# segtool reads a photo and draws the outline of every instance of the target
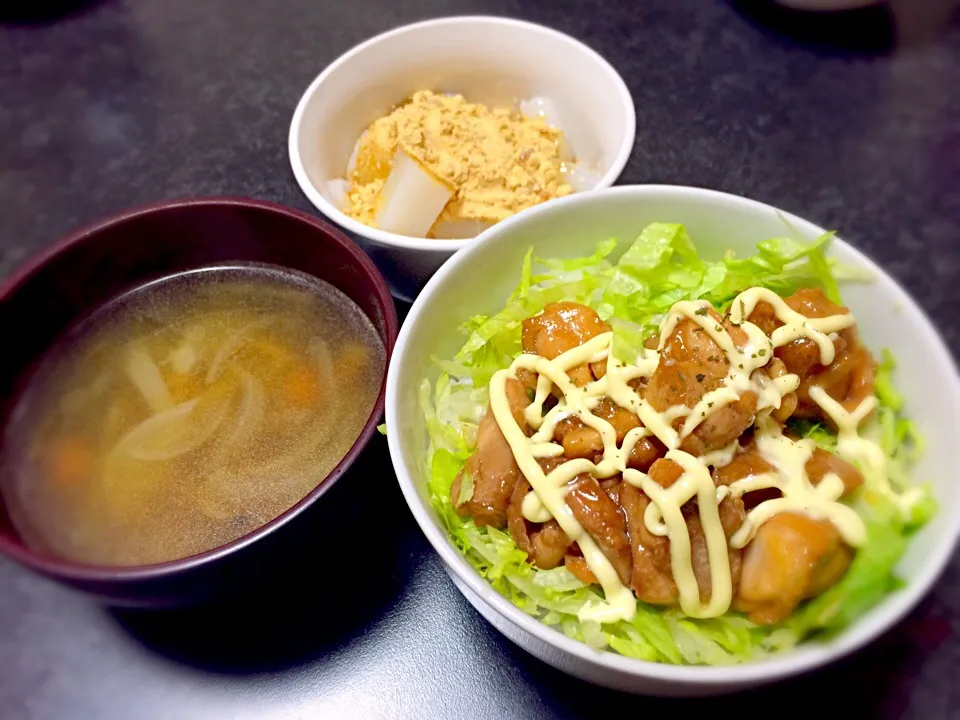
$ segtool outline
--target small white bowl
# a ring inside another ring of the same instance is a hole
[[[608,62],[590,48],[568,36],[540,25],[505,18],[468,16],[432,20],[401,27],[375,37],[350,50],[325,69],[309,86],[294,113],[289,136],[290,161],[297,181],[311,202],[327,217],[353,234],[382,270],[395,296],[410,301],[442,263],[471,240],[438,240],[408,237],[368,227],[344,214],[325,190],[327,181],[343,177],[358,138],[368,125],[420,89],[461,93],[470,100],[495,105],[513,104],[518,100],[541,95],[552,99],[559,109],[569,133],[576,132],[578,159],[595,169],[600,177],[597,188],[610,187],[621,172],[633,148],[636,121],[634,106],[626,84]]]
[[[889,347],[897,359],[896,385],[906,399],[906,411],[926,438],[926,452],[915,470],[916,480],[930,483],[941,506],[937,514],[912,540],[898,570],[906,584],[833,640],[805,643],[790,652],[756,663],[725,667],[672,666],[641,661],[589,648],[527,615],[496,592],[455,549],[432,507],[421,470],[427,435],[416,395],[424,378],[435,380],[438,372],[431,358],[452,356],[464,341],[457,328],[470,316],[499,311],[517,281],[523,257],[530,245],[538,257],[569,257],[591,253],[597,242],[614,236],[626,245],[647,224],[656,221],[684,223],[704,257],[719,258],[728,247],[741,256],[755,252],[756,242],[789,233],[785,220],[799,236],[810,241],[825,232],[820,227],[765,204],[727,194],[697,188],[662,186],[627,186],[565,198],[526,211],[486,231],[434,275],[414,303],[401,330],[388,370],[386,412],[390,453],[406,502],[459,589],[482,615],[514,642],[555,667],[594,683],[629,691],[672,696],[716,694],[766,684],[824,665],[868,643],[901,619],[928,591],[952,555],[960,530],[960,494],[956,493],[955,429],[960,426],[960,379],[951,356],[928,318],[900,286],[864,255],[839,239],[832,244],[830,252],[838,261],[869,271],[876,280],[843,286],[844,301],[855,314],[866,344],[875,351]]]

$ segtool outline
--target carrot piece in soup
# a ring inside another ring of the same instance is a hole
[[[60,482],[66,485],[71,485],[81,482],[88,477],[93,465],[93,452],[89,445],[82,440],[75,438],[62,438],[55,443],[52,454],[52,468],[55,475]]]
[[[287,403],[297,407],[313,407],[318,401],[319,388],[317,375],[307,367],[301,367],[291,371],[287,374],[283,384],[283,396]]]

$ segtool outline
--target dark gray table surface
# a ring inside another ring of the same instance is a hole
[[[960,352],[960,237],[960,21],[893,50],[884,12],[817,21],[772,13],[759,2],[735,5],[725,0],[543,0],[365,0],[339,3],[309,0],[102,0],[51,21],[6,20],[36,1],[8,0],[0,8],[0,146],[0,276],[71,228],[127,206],[176,196],[229,194],[264,198],[312,211],[293,180],[285,151],[289,119],[300,94],[322,68],[351,45],[394,25],[441,14],[488,13],[530,18],[573,34],[602,52],[624,76],[637,103],[638,127],[635,151],[621,181],[694,184],[755,197],[834,228],[885,266],[908,288],[941,327],[954,354]],[[366,458],[368,486],[340,484],[328,497],[327,533],[338,535],[358,523],[375,523],[385,550],[368,565],[338,563],[327,577],[326,546],[304,548],[303,567],[317,572],[320,581],[284,583],[212,610],[157,614],[109,610],[0,560],[0,717],[74,720],[309,717],[430,718],[595,717],[603,710],[627,718],[749,709],[775,717],[810,716],[945,718],[960,715],[960,563],[957,559],[913,616],[877,643],[834,667],[760,691],[712,701],[667,701],[620,695],[567,678],[517,649],[491,629],[457,593],[410,516],[395,483],[381,439]],[[362,589],[356,597],[343,596],[347,581]]]

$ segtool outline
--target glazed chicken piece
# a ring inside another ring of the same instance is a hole
[[[749,445],[744,452],[738,453],[727,465],[713,469],[713,475],[715,486],[730,485],[738,480],[774,472],[774,467],[763,458],[757,450],[755,445]],[[769,488],[746,493],[741,497],[746,510],[750,510],[766,500],[775,498],[781,495],[780,491],[774,488]]]
[[[742,574],[733,605],[734,609],[746,613],[751,621],[758,624],[772,624],[790,615],[801,601],[819,594],[837,582],[846,571],[852,559],[852,551],[843,542],[835,526],[827,520],[813,518],[803,513],[783,512],[774,516],[761,525],[755,537],[744,551]]]
[[[522,323],[522,347],[524,352],[537,354],[551,361],[563,353],[581,345],[598,335],[611,330],[610,325],[603,321],[593,309],[577,303],[569,302],[549,303],[540,314],[526,319]],[[606,366],[602,362],[577,367],[570,370],[568,374],[572,382],[580,387],[603,375]]]
[[[618,474],[616,475],[599,481],[600,485],[610,498],[620,507],[620,490],[622,483],[622,476]]]
[[[627,467],[644,472],[648,472],[653,464],[660,459],[666,454],[666,448],[655,436],[646,436],[638,441],[633,447],[627,461]]]
[[[524,498],[531,489],[529,482],[521,476],[515,486],[508,509],[508,527],[511,535],[519,548],[526,553],[531,561],[538,567],[545,570],[555,568],[562,562],[571,543],[570,539],[556,521],[552,519],[545,523],[537,524],[527,521],[522,514],[522,503]],[[545,473],[550,471],[545,467]]]
[[[798,396],[795,390],[782,396],[780,407],[775,409],[771,413],[771,417],[778,422],[782,424],[795,413],[798,405]],[[774,357],[766,366],[755,371],[755,373],[762,373],[772,380],[783,376],[789,374],[785,364],[778,358]],[[755,374],[750,377],[755,378]]]
[[[645,399],[660,413],[675,405],[683,405],[691,409],[707,393],[720,387],[729,370],[729,363],[725,353],[702,327],[687,318],[677,324],[675,331],[666,341],[657,369],[647,385]],[[692,433],[681,442],[680,449],[697,456],[725,447],[738,438],[754,421],[758,399],[756,393],[749,391],[742,394],[738,401],[720,408],[708,415]],[[729,334],[738,346],[746,343],[747,338],[744,332],[711,309],[708,315]],[[685,419],[679,418],[674,424],[676,429],[681,428]]]
[[[507,520],[507,509],[517,481],[522,475],[511,450],[489,406],[479,425],[477,435],[477,449],[454,480],[451,490],[451,500],[458,514],[472,517],[477,525],[491,525],[498,528],[506,527]],[[517,380],[509,380],[507,384],[507,395],[514,417],[522,429],[528,431],[522,410],[531,403],[522,385]],[[470,497],[459,503],[464,476],[469,476],[473,483],[473,491]]]
[[[529,428],[524,415],[524,411],[532,402],[522,383],[517,380],[512,379],[508,379],[505,385],[505,391],[508,403],[515,422],[523,430],[525,434],[529,434]],[[492,410],[487,413],[492,415]]]
[[[629,584],[630,564],[630,550],[624,518],[619,506],[619,477],[604,480],[602,484],[590,475],[585,473],[572,480],[565,500],[578,522],[594,540],[614,567],[623,582]],[[568,563],[586,582],[597,582],[576,547],[555,520],[540,524],[530,522],[522,514],[523,499],[531,489],[529,482],[521,476],[515,486],[507,512],[509,531],[520,549],[541,569],[549,569],[557,566],[566,558],[579,557],[579,561],[573,560]],[[564,463],[567,458],[549,458],[538,461],[546,475]]]
[[[801,338],[776,349],[775,357],[781,360],[788,372],[798,375],[800,383],[797,393],[796,417],[819,418],[833,423],[809,396],[810,387],[819,386],[851,412],[867,397],[872,394],[876,365],[870,353],[860,341],[856,327],[851,326],[839,332],[834,342],[835,358],[829,366],[820,365],[820,349],[812,340]],[[821,318],[849,312],[847,308],[833,304],[819,288],[803,288],[783,300],[791,309],[809,318]],[[770,303],[760,302],[747,319],[769,335],[783,324],[776,316]]]
[[[851,464],[837,456],[820,448],[815,448],[811,458],[807,461],[805,468],[809,478],[814,485],[818,485],[826,475],[832,473],[837,475],[842,481],[844,488],[843,496],[848,495],[861,486],[864,481],[862,474]]]
[[[458,514],[472,517],[478,526],[490,525],[502,529],[506,524],[506,511],[515,486],[521,474],[510,447],[493,418],[492,413],[488,411],[479,425],[477,451],[471,456],[455,479],[451,488],[451,499]],[[462,484],[466,478],[472,480],[473,490],[469,497],[460,502]]]
[[[603,445],[600,434],[575,417],[568,417],[557,424],[554,434],[554,440],[562,445],[564,450],[564,457],[568,459],[588,459],[596,463],[603,454]]]
[[[621,502],[626,513],[633,555],[631,584],[639,600],[653,604],[664,605],[675,604],[678,594],[671,567],[670,542],[668,538],[654,535],[646,528],[643,517],[650,500],[642,491],[624,482],[621,486]],[[712,591],[712,580],[705,536],[700,522],[698,506],[695,499],[686,503],[682,509],[690,538],[692,563],[702,602],[708,602]],[[719,504],[721,525],[728,540],[744,521],[744,509],[742,503],[736,498],[728,497]],[[674,484],[683,474],[681,466],[671,460],[659,459],[650,468],[649,477],[666,489]],[[731,575],[734,588],[739,581],[741,569],[741,551],[728,547]]]
[[[642,423],[637,415],[618,405],[608,398],[604,398],[594,410],[594,414],[610,422],[616,432],[617,445],[621,446],[627,434],[633,429],[642,427]],[[627,466],[631,468],[646,472],[654,462],[666,453],[666,448],[656,437],[648,435],[642,438],[634,444],[627,461]]]
[[[761,624],[773,623],[789,615],[802,600],[819,594],[839,580],[852,560],[852,551],[843,543],[835,526],[827,520],[816,519],[802,513],[784,512],[774,516],[761,525],[755,537],[744,550],[743,570],[734,608],[749,614],[751,621]],[[856,468],[829,452],[816,448],[804,467],[813,485],[818,485],[827,474],[834,473],[843,481],[845,494],[849,494],[863,483],[863,477]],[[750,446],[747,451],[737,455],[731,463],[713,472],[716,485],[728,485],[741,479],[774,471],[774,467],[757,453],[755,446]],[[764,500],[781,496],[778,490],[771,488],[750,492],[743,496],[744,507],[749,510]]]
[[[565,500],[577,521],[594,540],[615,569],[623,584],[629,584],[631,575],[631,552],[625,519],[618,504],[611,498],[596,479],[588,473],[582,473],[571,482]]]
[[[611,424],[616,433],[617,444],[620,445],[630,431],[643,426],[637,415],[615,403],[610,397],[604,397],[593,411],[593,414]]]
[[[598,584],[598,581],[590,569],[584,557],[578,551],[572,551],[564,557],[564,566],[578,579],[582,582],[588,585],[593,584]],[[576,550],[576,545],[572,548]]]
[[[854,466],[835,455],[820,448],[815,448],[812,455],[805,465],[805,469],[811,482],[814,486],[818,485],[827,474],[836,474],[844,484],[844,495],[848,495],[863,484],[863,476]],[[755,445],[751,444],[742,452],[737,454],[729,464],[714,470],[713,475],[716,486],[729,485],[741,479],[774,472],[774,467],[761,456]],[[743,497],[745,508],[751,509],[765,500],[778,497],[782,494],[774,488],[747,492]]]
[[[603,445],[600,433],[585,424],[577,417],[568,417],[558,424],[555,433],[555,439],[563,445],[565,458],[584,458],[597,463],[602,458]],[[618,405],[608,398],[603,398],[594,410],[593,414],[609,422],[615,430],[617,446],[621,446],[629,431],[642,426],[637,415]],[[635,443],[628,458],[627,466],[646,472],[654,461],[665,454],[666,448],[655,437],[645,436]]]
[[[631,586],[640,601],[658,605],[670,605],[676,603],[678,592],[672,575],[669,540],[665,537],[656,536],[649,532],[644,523],[644,514],[650,502],[649,498],[639,489],[628,483],[624,483],[621,489],[620,497],[622,506],[626,514],[632,553]]]

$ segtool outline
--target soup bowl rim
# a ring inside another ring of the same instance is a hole
[[[30,256],[0,282],[0,303],[16,293],[52,260],[67,250],[118,226],[150,215],[188,208],[206,207],[251,209],[282,216],[307,225],[347,252],[352,262],[364,271],[365,284],[373,294],[384,315],[385,336],[378,335],[384,342],[386,360],[379,393],[359,435],[335,467],[295,504],[270,521],[231,541],[186,557],[162,562],[125,566],[112,566],[79,562],[42,550],[29,547],[17,536],[0,535],[0,554],[43,574],[72,582],[134,582],[158,579],[185,572],[216,561],[245,548],[278,530],[306,510],[331,488],[358,458],[373,436],[384,411],[387,367],[399,330],[396,309],[385,280],[373,262],[345,233],[328,222],[296,209],[268,201],[229,196],[204,196],[163,200],[126,209],[101,218],[68,233],[48,247]]]

